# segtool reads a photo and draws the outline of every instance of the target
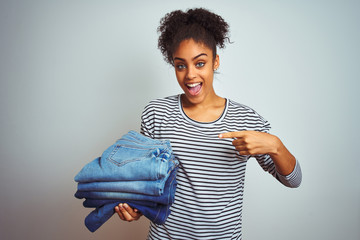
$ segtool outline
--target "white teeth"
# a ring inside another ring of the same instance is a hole
[[[195,87],[201,84],[199,83],[193,83],[191,84],[186,84],[187,86],[193,88],[191,87]]]

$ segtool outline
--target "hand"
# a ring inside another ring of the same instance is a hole
[[[255,131],[241,131],[237,132],[230,132],[224,133],[219,135],[219,138],[235,138],[232,143],[240,154],[241,155],[254,155],[269,154],[274,163],[276,168],[279,173],[285,176],[291,173],[295,167],[296,161],[295,157],[291,154],[283,144],[279,138],[275,136],[268,133],[261,132]]]
[[[275,136],[268,133],[261,132],[255,131],[240,131],[236,132],[229,132],[220,134],[218,138],[236,138],[232,143],[240,155],[251,155],[268,154],[272,155],[277,154],[280,140]]]
[[[119,205],[115,207],[115,210],[119,216],[121,220],[130,222],[138,220],[142,215],[137,209],[133,208],[131,208],[128,204],[124,203],[125,204],[121,203]]]

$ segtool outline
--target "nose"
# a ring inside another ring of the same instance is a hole
[[[190,66],[190,67],[187,68],[186,77],[186,78],[190,80],[195,78],[196,76],[196,70],[195,68]]]

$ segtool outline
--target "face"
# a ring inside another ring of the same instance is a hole
[[[197,104],[209,102],[216,97],[213,87],[213,83],[214,69],[217,69],[219,65],[219,59],[218,55],[213,59],[213,51],[205,45],[201,43],[196,43],[194,40],[190,39],[182,41],[177,49],[174,53],[173,56],[175,71],[178,82],[185,94],[186,102],[192,104]]]

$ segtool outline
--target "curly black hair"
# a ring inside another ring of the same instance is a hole
[[[182,41],[188,39],[192,39],[196,42],[202,43],[209,47],[213,52],[213,56],[215,59],[217,52],[215,47],[224,48],[226,41],[230,42],[228,35],[229,33],[229,26],[222,17],[203,8],[197,8],[193,9],[189,9],[185,12],[178,10],[173,11],[165,15],[160,21],[160,25],[157,30],[160,35],[158,41],[158,47],[163,55],[165,61],[174,66],[173,59],[173,54]]]

